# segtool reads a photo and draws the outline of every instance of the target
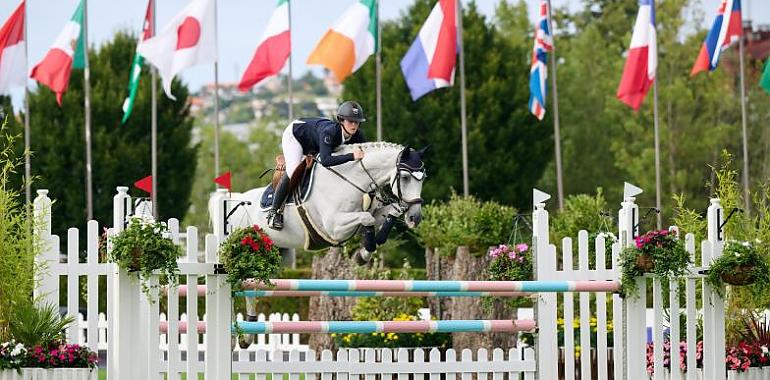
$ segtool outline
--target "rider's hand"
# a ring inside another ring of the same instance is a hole
[[[359,160],[363,159],[364,155],[364,151],[360,149],[353,151],[354,160]]]

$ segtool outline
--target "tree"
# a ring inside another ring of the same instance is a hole
[[[531,29],[526,19],[526,7],[522,5],[506,8],[516,22],[505,24],[509,29],[505,30],[486,19],[473,2],[463,11],[465,58],[470,192],[482,199],[497,201],[525,209],[530,202],[531,189],[540,178],[546,166],[552,159],[552,132],[547,123],[539,123],[528,112],[528,79],[531,41],[506,38],[511,35],[527,35]],[[427,199],[448,199],[453,189],[462,189],[459,76],[454,86],[432,92],[415,102],[411,100],[399,64],[421,27],[435,2],[427,0],[416,0],[400,18],[382,25],[382,54],[383,138],[387,140],[418,147],[431,144],[427,165],[429,176],[422,195]],[[371,139],[375,138],[375,123],[374,60],[370,59],[365,65],[345,81],[344,98],[359,100],[369,112],[365,133]]]
[[[145,68],[136,99],[134,113],[125,125],[121,125],[121,106],[126,95],[130,64],[136,45],[136,37],[119,31],[111,42],[89,52],[91,91],[91,114],[94,218],[102,223],[111,224],[112,200],[118,186],[126,186],[150,174],[151,85],[149,71]],[[55,233],[62,234],[70,226],[86,227],[84,113],[83,70],[73,70],[62,106],[57,106],[54,93],[42,86],[30,94],[31,147],[33,151],[32,173],[38,178],[34,184],[35,188],[48,188],[54,200],[52,229]],[[160,94],[158,100],[158,205],[161,218],[182,217],[188,208],[192,181],[196,163],[194,159],[197,148],[192,142],[192,119],[189,114],[188,89],[176,80],[172,88],[177,100],[173,101]],[[135,188],[130,191],[135,196],[147,196]]]

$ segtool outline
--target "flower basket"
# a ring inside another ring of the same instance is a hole
[[[258,225],[241,228],[234,230],[221,245],[219,251],[219,256],[227,276],[227,281],[231,286],[232,291],[241,290],[243,281],[252,280],[257,283],[270,284],[270,280],[280,273],[281,267],[281,256],[279,250],[265,232]]]
[[[756,281],[753,274],[754,266],[744,265],[735,268],[732,273],[721,273],[720,277],[722,281],[730,285],[739,286],[743,286],[752,284]]]
[[[96,369],[84,368],[58,368],[54,369],[34,368],[21,368],[19,371],[15,370],[0,370],[0,379],[9,380],[23,380],[27,379],[48,380],[57,380],[61,379],[76,380],[98,380],[98,372]]]
[[[655,265],[654,259],[651,255],[643,254],[637,257],[636,266],[640,271],[644,273],[649,273],[654,271]]]

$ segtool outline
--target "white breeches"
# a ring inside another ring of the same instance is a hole
[[[298,121],[296,120],[289,124],[285,129],[282,136],[282,148],[285,160],[286,169],[286,173],[290,179],[303,157],[303,148],[293,134],[293,124]]]

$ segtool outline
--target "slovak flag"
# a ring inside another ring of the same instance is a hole
[[[548,17],[548,4],[546,0],[541,0],[539,19],[535,31],[535,39],[532,56],[529,87],[530,91],[529,108],[532,114],[540,120],[542,120],[545,114],[546,95],[547,63],[547,53],[552,50],[552,37]]]
[[[627,56],[622,77],[617,93],[617,98],[637,111],[641,105],[655,78],[657,63],[657,51],[654,0],[639,0],[639,10],[633,31],[631,43]]]
[[[700,52],[691,71],[691,77],[702,71],[714,71],[717,67],[722,50],[727,49],[733,42],[737,42],[742,34],[742,24],[740,0],[722,0],[718,12],[711,29],[702,45]]]
[[[420,30],[417,37],[401,61],[401,68],[410,92],[413,102],[427,93],[438,88],[451,86],[453,82],[457,50],[456,0],[439,0],[429,15],[425,23]]]

